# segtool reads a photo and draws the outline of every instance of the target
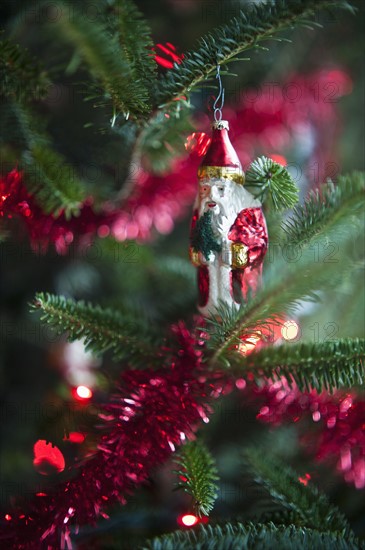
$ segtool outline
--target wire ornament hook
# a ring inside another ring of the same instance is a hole
[[[214,118],[215,122],[220,122],[222,119],[222,110],[224,105],[225,91],[223,87],[220,72],[220,66],[221,65],[217,64],[217,71],[216,78],[218,79],[219,85],[219,92],[217,97],[213,105],[214,113]],[[220,106],[217,105],[220,100]]]

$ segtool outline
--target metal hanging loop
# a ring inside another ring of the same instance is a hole
[[[216,78],[218,79],[219,85],[219,92],[217,97],[213,105],[214,113],[214,118],[215,122],[220,122],[222,119],[222,111],[224,104],[225,91],[223,87],[220,72],[220,66],[221,65],[217,64],[217,71]],[[220,105],[218,107],[218,105],[219,100],[220,101]]]

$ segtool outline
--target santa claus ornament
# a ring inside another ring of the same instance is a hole
[[[199,311],[206,317],[216,314],[218,307],[223,304],[239,308],[240,304],[245,301],[249,292],[255,293],[261,279],[262,263],[268,247],[268,237],[265,219],[261,207],[261,202],[245,188],[245,175],[238,157],[229,139],[229,123],[221,119],[224,96],[218,67],[217,75],[220,85],[220,92],[215,104],[212,140],[208,150],[198,171],[198,180],[199,188],[194,207],[190,238],[190,258],[193,264],[198,269]],[[220,98],[222,102],[220,109],[215,106]]]

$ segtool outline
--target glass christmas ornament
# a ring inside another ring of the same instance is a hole
[[[249,291],[255,292],[261,279],[262,263],[267,250],[268,240],[266,224],[260,203],[244,186],[245,177],[240,161],[228,135],[229,125],[227,121],[217,119],[213,124],[212,140],[198,172],[199,189],[194,206],[190,238],[190,259],[197,268],[199,293],[199,311],[206,316],[215,314],[220,303],[238,307],[241,302],[246,299]]]

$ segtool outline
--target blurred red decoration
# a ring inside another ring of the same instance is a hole
[[[187,137],[185,145],[185,149],[190,153],[196,153],[200,156],[205,156],[206,153],[212,140],[210,136],[204,132],[194,132]]]
[[[40,474],[45,475],[50,475],[54,473],[59,473],[63,471],[65,467],[65,461],[62,453],[57,447],[52,445],[52,443],[48,443],[44,440],[38,440],[34,445],[33,450],[34,454],[34,458],[33,463],[35,468]]]
[[[190,208],[196,192],[196,173],[202,157],[194,150],[190,155],[176,160],[173,165],[168,175],[153,175],[141,169],[137,174],[134,187],[130,195],[125,201],[122,208],[117,212],[111,226],[111,233],[117,240],[122,241],[129,239],[136,239],[140,241],[149,241],[157,233],[164,235],[171,232],[175,224]]]
[[[85,435],[83,433],[77,432],[70,432],[68,435],[63,438],[64,441],[68,441],[72,443],[79,444],[83,443],[85,439]]]
[[[246,388],[247,384],[246,380],[242,378],[240,378],[236,380],[235,383],[236,388],[240,390],[244,390]]]
[[[283,155],[277,154],[267,154],[267,157],[280,164],[283,166],[287,166],[288,164],[287,160]]]
[[[258,420],[278,426],[286,422],[296,422],[303,421],[300,431],[302,435],[300,440],[304,447],[320,461],[328,460],[337,467],[347,482],[352,484],[358,489],[365,489],[365,402],[361,396],[357,396],[355,391],[348,392],[338,391],[331,395],[324,391],[319,394],[314,390],[307,392],[300,392],[295,385],[290,389],[285,379],[270,381],[262,388],[251,387],[252,394],[251,398],[254,402],[261,401],[262,405],[257,416]],[[308,424],[311,420],[317,425],[308,430]]]
[[[184,54],[178,54],[175,46],[172,43],[168,42],[164,44],[166,45],[160,44],[156,44],[154,49],[156,53],[154,58],[157,64],[165,68],[170,69],[174,67],[174,63],[180,64],[184,57]]]
[[[77,235],[77,239],[87,244],[94,236],[101,221],[106,222],[107,214],[95,214],[92,208],[92,199],[86,200],[80,211],[80,215],[69,220],[62,213],[56,218],[43,212],[34,199],[27,191],[24,185],[22,172],[15,169],[6,175],[0,178],[0,217],[8,219],[19,218],[27,228],[32,248],[38,252],[45,252],[51,242],[59,254],[64,254]]]
[[[306,486],[308,485],[308,481],[311,479],[311,475],[308,473],[306,473],[303,477],[299,477],[298,479],[300,482],[301,483]]]

